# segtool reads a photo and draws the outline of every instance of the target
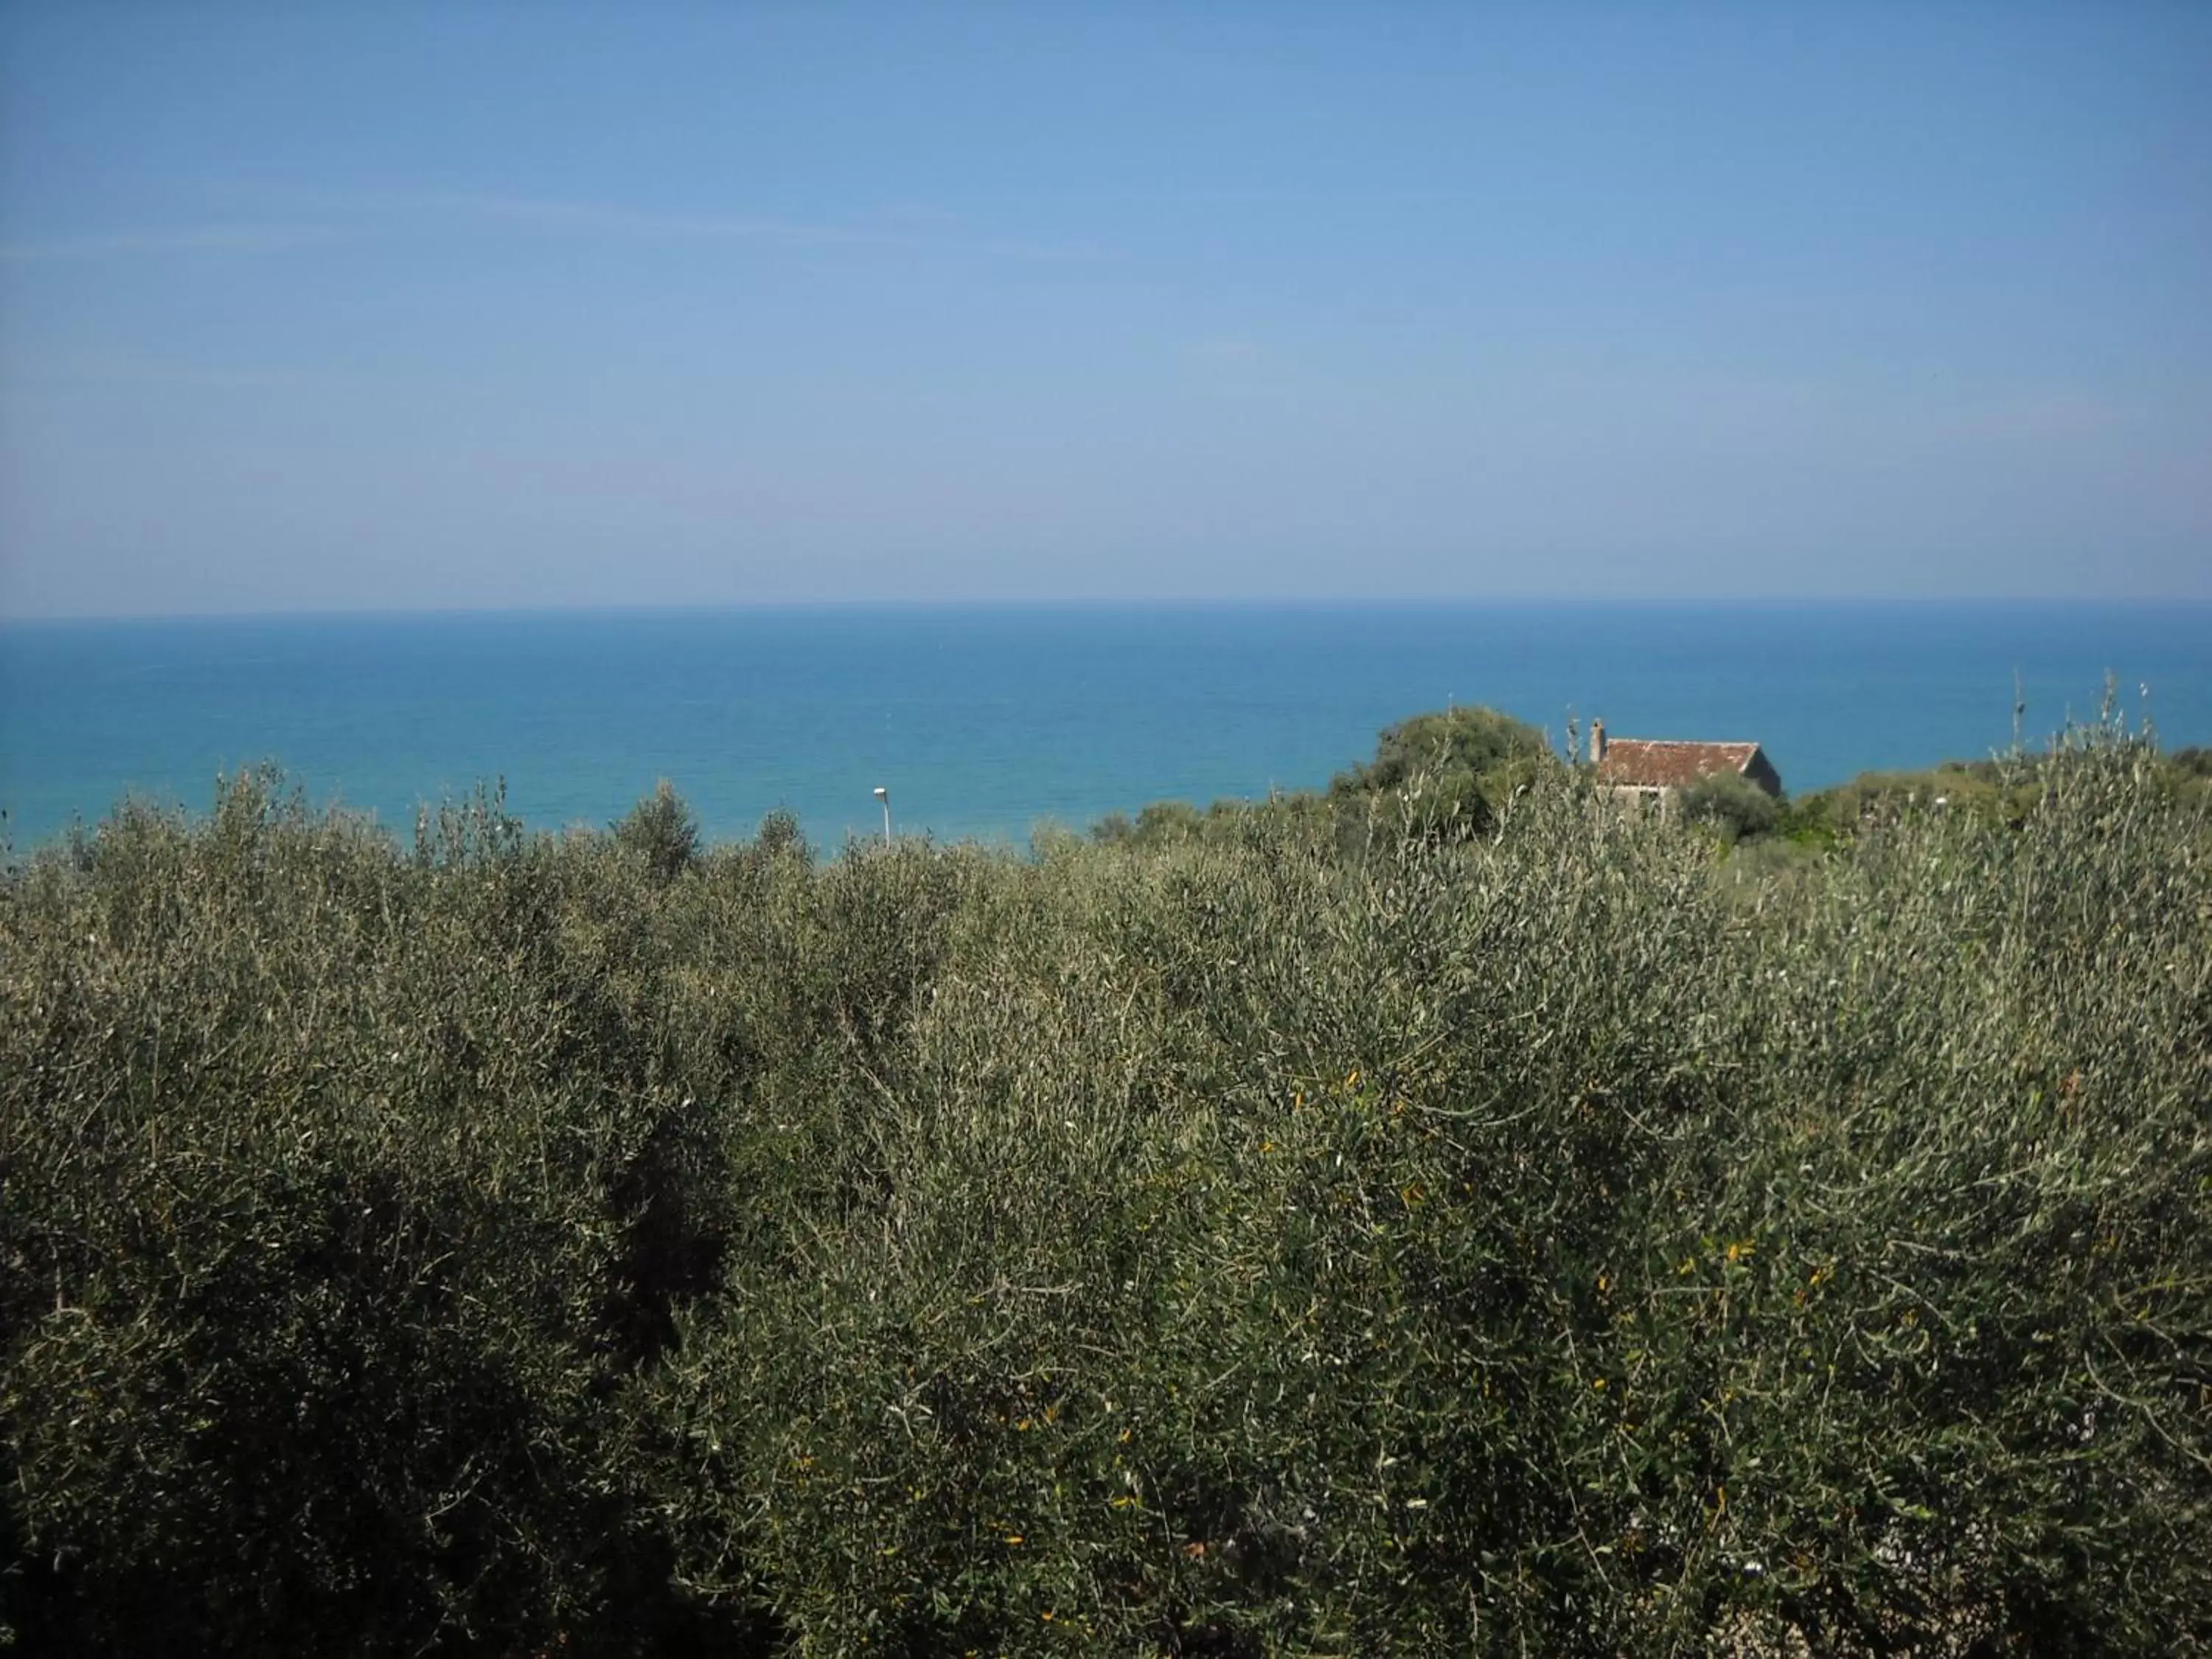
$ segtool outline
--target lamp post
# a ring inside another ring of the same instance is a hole
[[[892,843],[892,819],[888,788],[878,785],[873,791],[874,797],[882,804],[884,811],[884,843],[888,848]]]

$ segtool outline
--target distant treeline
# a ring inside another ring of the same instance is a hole
[[[411,845],[246,775],[192,820],[128,805],[0,878],[0,1626],[24,1653],[458,1654],[2171,1654],[2212,1647],[2212,835],[2203,769],[2106,726],[2068,734],[2046,755],[1832,792],[1816,832],[1722,855],[1712,819],[1625,811],[1509,720],[1471,710],[1407,722],[1328,793],[1042,838],[1032,857],[908,842],[817,860],[786,817],[749,842],[708,848],[672,789],[602,835],[530,835],[489,794],[427,816]]]
[[[1470,707],[1419,714],[1382,732],[1374,759],[1337,774],[1325,792],[1282,792],[1258,802],[1225,797],[1203,809],[1176,799],[1152,803],[1133,816],[1112,813],[1091,827],[1094,841],[1145,846],[1244,833],[1236,825],[1252,813],[1330,823],[1348,847],[1368,839],[1368,820],[1379,809],[1397,817],[1409,811],[1422,834],[1460,839],[1490,832],[1540,772],[1571,773],[1576,764],[1559,757],[1540,729],[1487,708]],[[1996,821],[2018,823],[2040,794],[2039,769],[2059,752],[2063,738],[2044,755],[2023,754],[1972,762],[1952,761],[1920,771],[1877,772],[1793,799],[1775,797],[1732,773],[1713,775],[1681,790],[1674,808],[1684,821],[1710,830],[1730,845],[1778,839],[1802,848],[1825,848],[1917,805],[1956,810]],[[2196,799],[2212,788],[2212,750],[2190,746],[2164,756],[2146,743],[2137,751],[2156,776],[2155,787]]]

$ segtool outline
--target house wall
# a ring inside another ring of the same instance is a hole
[[[1607,787],[1614,801],[1625,809],[1632,807],[1644,811],[1656,811],[1663,817],[1671,817],[1676,810],[1678,792],[1671,787],[1642,785],[1614,785]]]

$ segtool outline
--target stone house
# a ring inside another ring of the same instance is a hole
[[[1783,793],[1781,777],[1756,742],[1716,742],[1608,738],[1601,720],[1591,722],[1589,753],[1596,781],[1620,798],[1656,803],[1662,810],[1670,810],[1680,789],[1712,775],[1729,773],[1742,777],[1778,799]]]

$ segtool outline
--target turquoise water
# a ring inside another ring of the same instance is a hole
[[[1370,750],[1377,727],[1446,702],[1488,703],[1562,734],[1570,714],[1603,718],[1614,736],[1758,739],[1797,793],[1868,770],[1984,756],[2009,743],[2017,674],[2031,740],[2095,708],[2109,670],[2133,718],[2148,704],[2166,745],[2212,743],[2212,606],[2040,605],[1485,606],[1123,609],[870,609],[26,623],[0,625],[0,798],[19,848],[102,815],[127,791],[204,811],[218,772],[272,759],[321,801],[343,800],[407,833],[418,805],[504,776],[511,808],[539,826],[605,823],[668,776],[717,838],[747,835],[771,807],[793,808],[817,846],[881,830],[872,787],[889,787],[900,830],[1022,842],[1041,820],[1078,826],[1159,798],[1208,799],[1313,786]]]

